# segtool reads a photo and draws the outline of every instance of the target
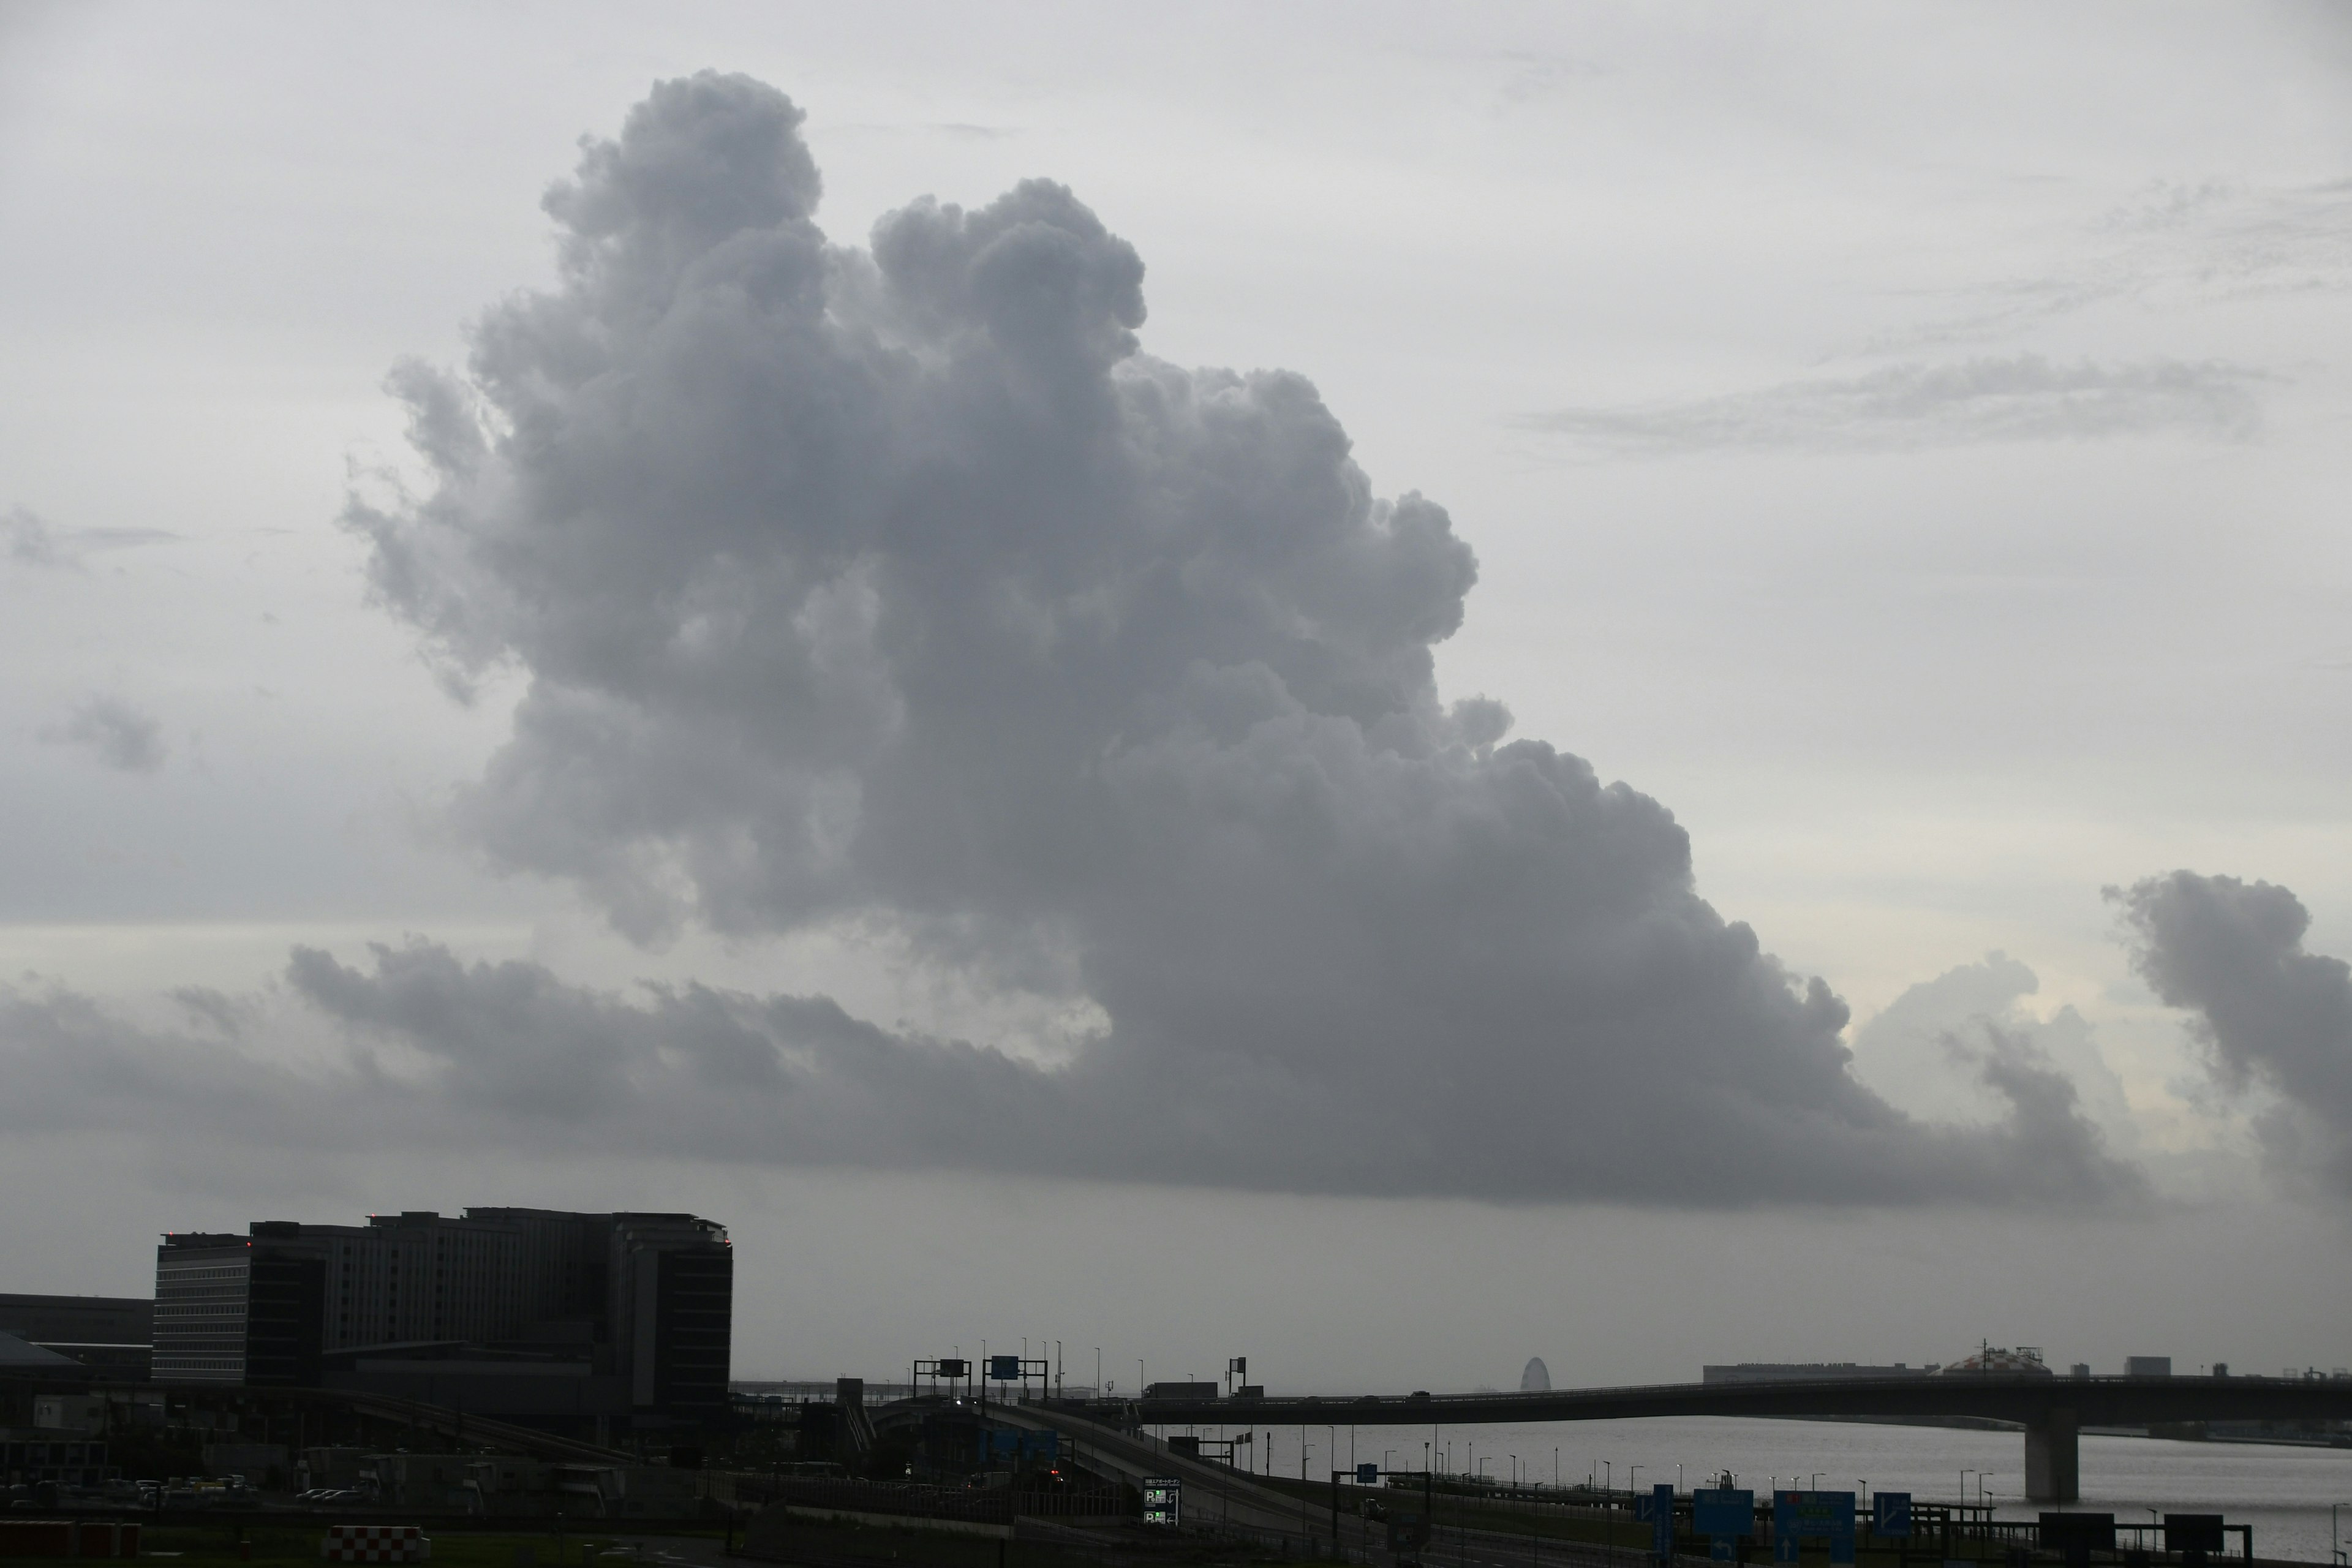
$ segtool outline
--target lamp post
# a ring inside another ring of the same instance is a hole
[[[1306,1486],[1308,1477],[1307,1465],[1310,1450],[1304,1436],[1305,1428],[1302,1424],[1300,1431],[1301,1457],[1299,1477],[1302,1483],[1301,1493],[1302,1513],[1302,1535],[1307,1537],[1311,1544],[1311,1528],[1307,1510],[1308,1495]]]

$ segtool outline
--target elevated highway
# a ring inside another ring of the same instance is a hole
[[[1927,1376],[1668,1384],[1531,1393],[1144,1400],[1129,1405],[1129,1419],[1139,1426],[1220,1425],[1236,1427],[1334,1425],[1419,1427],[1671,1416],[1978,1417],[2014,1423],[2025,1428],[2027,1496],[2036,1501],[2074,1501],[2079,1496],[2078,1432],[2082,1426],[2221,1420],[2287,1421],[2352,1418],[2352,1379],[2311,1380],[2207,1376],[2067,1378],[1995,1372],[1940,1373]]]
[[[998,1404],[987,1406],[991,1421],[1061,1433],[1073,1458],[1090,1470],[1137,1485],[1148,1478],[1172,1477],[1182,1483],[1184,1519],[1256,1536],[1258,1547],[1286,1555],[1324,1556],[1333,1538],[1334,1517],[1321,1488],[1306,1497],[1262,1484],[1250,1473],[1170,1450],[1163,1442],[1095,1418],[1132,1408],[1109,1402],[1083,1408],[1073,1404]],[[1635,1545],[1606,1545],[1510,1528],[1488,1529],[1450,1521],[1434,1532],[1419,1554],[1425,1568],[1655,1568],[1655,1559]],[[1350,1485],[1336,1522],[1339,1549],[1349,1562],[1375,1563],[1388,1558],[1386,1525],[1361,1518],[1354,1504],[1362,1492]],[[941,1401],[927,1396],[895,1401],[874,1410],[877,1430],[918,1421]],[[1391,1508],[1417,1510],[1417,1498],[1411,1492],[1384,1496]],[[1678,1556],[1675,1568],[1704,1568],[1700,1560]]]
[[[1096,1422],[1069,1409],[1043,1405],[989,1405],[990,1417],[1015,1426],[1059,1431],[1071,1447],[1075,1461],[1089,1468],[1135,1485],[1150,1477],[1171,1477],[1181,1481],[1186,1518],[1302,1542],[1330,1540],[1332,1519],[1320,1503],[1260,1485],[1249,1474],[1228,1466],[1171,1452],[1160,1440]],[[1377,1532],[1349,1509],[1337,1519],[1339,1545],[1363,1562]]]

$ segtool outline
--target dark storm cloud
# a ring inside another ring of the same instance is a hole
[[[2273,884],[2183,871],[2142,881],[2127,889],[2110,889],[2136,940],[2135,966],[2163,1002],[2189,1011],[2216,1085],[2234,1095],[2259,1089],[2276,1098],[2255,1114],[2254,1126],[2272,1168],[2341,1198],[2352,1196],[2352,969],[2342,960],[2304,950],[2310,915],[2290,890]]]
[[[42,731],[45,740],[79,746],[109,768],[133,773],[152,773],[161,768],[169,754],[159,721],[117,698],[96,694],[81,701],[67,720]]]
[[[2139,1199],[2144,1185],[2074,1110],[2073,1087],[2023,1044],[1993,1037],[1966,1047],[2016,1113],[2006,1126],[1972,1132],[1876,1113],[1862,1133],[1844,1111],[1766,1105],[1727,1114],[1719,1085],[1671,1102],[1672,1123],[1596,1142],[1593,1119],[1559,1105],[1514,1108],[1509,1084],[1453,1082],[1482,1068],[1541,1074],[1531,1065],[1459,1059],[1431,1074],[1426,1104],[1353,1093],[1347,1079],[1209,1051],[1182,1062],[1106,1050],[1053,1068],[979,1046],[877,1027],[821,997],[755,995],[696,984],[644,986],[629,996],[569,984],[530,963],[467,963],[433,943],[413,941],[351,966],[317,949],[293,952],[280,998],[176,993],[196,1033],[142,1027],[73,994],[0,992],[0,1069],[9,1084],[0,1130],[89,1131],[245,1140],[303,1149],[496,1149],[775,1166],[942,1169],[1295,1192],[1463,1195],[1515,1202],[1585,1195],[1737,1206],[1783,1200],[1925,1204]],[[1696,1168],[1679,1175],[1643,1150],[1647,1142]],[[334,1044],[320,1049],[320,1021],[336,1026]]]
[[[383,602],[422,629],[454,681],[505,666],[529,678],[509,736],[455,816],[496,865],[572,880],[647,942],[692,923],[746,936],[857,924],[984,988],[1090,1005],[1104,1022],[1066,1069],[859,1024],[825,1001],[671,991],[635,1002],[574,989],[529,967],[469,968],[429,948],[380,955],[373,972],[298,955],[300,994],[486,1106],[575,1115],[707,1079],[733,1087],[698,1104],[772,1160],[854,1158],[1286,1188],[1696,1202],[2090,1202],[2136,1191],[2133,1173],[2097,1151],[2060,1084],[2013,1072],[2000,1084],[2017,1113],[1992,1130],[1934,1129],[1900,1115],[1849,1076],[1841,1001],[1788,972],[1695,894],[1687,837],[1664,807],[1539,741],[1512,741],[1498,702],[1440,700],[1431,650],[1460,626],[1475,564],[1444,509],[1416,494],[1379,498],[1312,385],[1296,374],[1180,369],[1140,353],[1143,263],[1063,186],[1033,180],[978,210],[922,200],[881,220],[866,249],[831,245],[811,221],[819,186],[789,101],[753,80],[709,75],[662,84],[546,203],[562,229],[560,286],[492,309],[463,380],[408,365],[394,379],[434,478],[427,494],[353,507]]]
[[[2251,386],[2265,378],[2259,373],[2224,363],[2160,360],[2127,365],[2059,364],[2032,353],[1943,364],[1909,363],[1888,366],[1859,376],[1794,381],[1744,393],[1639,407],[1570,409],[1528,416],[1523,426],[1602,450],[1639,456],[1720,449],[1893,450],[1997,441],[2095,439],[2164,432],[2238,440],[2254,433],[2260,412]]]

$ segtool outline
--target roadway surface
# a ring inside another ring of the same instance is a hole
[[[1330,1515],[1328,1500],[1307,1500],[1262,1485],[1244,1471],[1170,1451],[1163,1442],[1145,1435],[1130,1435],[1061,1409],[1034,1405],[990,1405],[991,1417],[1009,1425],[1060,1432],[1071,1449],[1074,1463],[1139,1486],[1146,1478],[1173,1478],[1181,1482],[1183,1522],[1277,1535],[1289,1541],[1330,1539]],[[1360,1558],[1367,1548],[1376,1545],[1385,1552],[1385,1527],[1366,1521],[1344,1507],[1339,1517],[1341,1543]]]
[[[1074,1462],[1137,1485],[1147,1478],[1173,1478],[1181,1481],[1184,1522],[1282,1538],[1314,1551],[1331,1540],[1332,1515],[1326,1494],[1308,1500],[1263,1485],[1246,1471],[1171,1452],[1158,1438],[1129,1434],[1051,1405],[991,1405],[991,1417],[1015,1426],[1058,1431],[1072,1448]],[[1524,1533],[1447,1526],[1439,1527],[1419,1554],[1429,1568],[1654,1568],[1654,1560],[1633,1540],[1636,1527],[1626,1526],[1627,1544],[1616,1548]],[[1361,1490],[1343,1489],[1338,1539],[1343,1555],[1360,1563],[1391,1562],[1385,1523],[1364,1520],[1354,1510]],[[1407,1489],[1384,1489],[1380,1497],[1394,1511],[1420,1511],[1422,1500]],[[1683,1568],[1696,1568],[1702,1560],[1677,1558]]]
[[[1172,1478],[1181,1482],[1184,1524],[1282,1540],[1292,1552],[1322,1551],[1331,1537],[1331,1515],[1327,1494],[1308,1500],[1261,1484],[1255,1477],[1218,1463],[1173,1453],[1158,1438],[1124,1432],[1059,1406],[991,1404],[989,1416],[1008,1425],[1061,1433],[1076,1464],[1138,1486],[1147,1478]],[[1634,1537],[1647,1527],[1624,1526],[1625,1544],[1613,1547],[1521,1532],[1465,1528],[1448,1523],[1437,1529],[1419,1554],[1425,1568],[1655,1568],[1655,1561]],[[1344,1556],[1358,1563],[1390,1563],[1385,1523],[1364,1520],[1353,1510],[1363,1492],[1351,1487],[1344,1489],[1338,1540]],[[1407,1489],[1386,1489],[1380,1498],[1391,1511],[1420,1511],[1422,1500]],[[929,1401],[907,1401],[877,1409],[879,1424],[913,1416]],[[1677,1568],[1702,1568],[1705,1560],[1678,1556]]]

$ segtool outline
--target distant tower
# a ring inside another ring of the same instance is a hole
[[[1519,1386],[1521,1392],[1550,1392],[1551,1384],[1547,1366],[1540,1357],[1530,1357],[1523,1371]]]

